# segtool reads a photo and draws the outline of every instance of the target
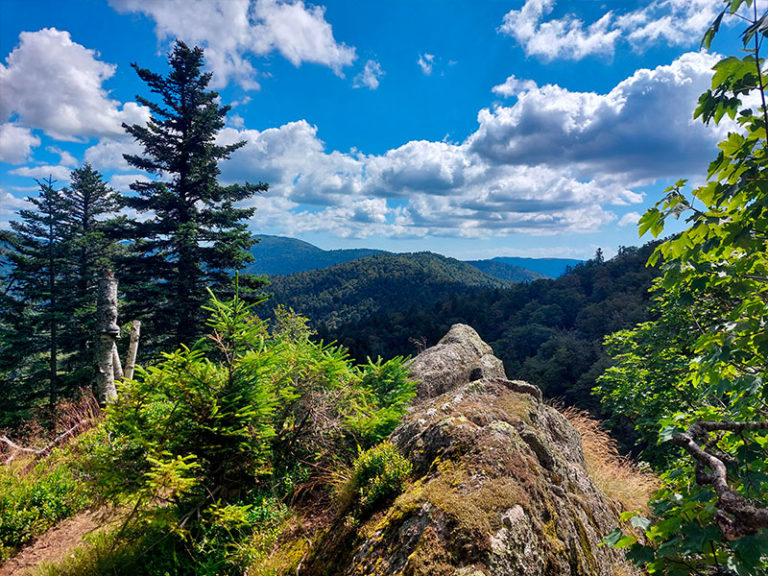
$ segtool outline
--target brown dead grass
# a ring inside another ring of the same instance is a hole
[[[659,486],[659,479],[654,473],[641,469],[629,458],[620,454],[615,441],[602,426],[600,421],[593,418],[586,411],[571,407],[564,409],[562,414],[579,433],[582,439],[587,471],[595,484],[608,498],[617,503],[626,511],[633,510],[647,511],[647,504],[651,495]]]

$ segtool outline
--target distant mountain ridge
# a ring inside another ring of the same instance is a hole
[[[386,251],[366,248],[325,250],[304,241],[287,237],[267,235],[257,235],[260,241],[250,249],[256,260],[245,268],[245,272],[254,274],[279,275],[287,275],[299,272],[322,269],[346,262],[381,254],[394,254]],[[546,277],[555,278],[565,273],[568,267],[573,267],[583,261],[573,259],[553,258],[543,258],[497,257],[492,259],[467,261],[469,264],[496,278],[517,282],[524,282]]]
[[[324,250],[309,243],[301,240],[286,237],[265,235],[258,235],[259,241],[249,251],[255,256],[255,261],[246,267],[245,272],[254,274],[285,275],[306,271],[327,268],[342,263],[383,253],[385,251],[373,249],[350,249]]]
[[[576,259],[558,258],[540,258],[518,257],[496,257],[489,260],[483,260],[469,261],[467,262],[478,267],[482,270],[486,270],[497,264],[502,264],[522,268],[541,275],[540,277],[557,278],[584,261]]]
[[[513,282],[525,282],[540,279],[550,278],[550,276],[519,266],[505,263],[496,259],[491,260],[485,260],[467,261],[467,263],[477,268],[485,273],[500,279],[507,280]]]
[[[402,254],[384,253],[346,262],[322,269],[295,273],[287,276],[273,276],[268,290],[274,293],[269,305],[281,304],[292,308],[318,323],[333,326],[359,321],[376,314],[391,310],[404,310],[427,307],[450,296],[484,288],[505,288],[513,283],[486,274],[470,264],[451,258],[427,252]]]

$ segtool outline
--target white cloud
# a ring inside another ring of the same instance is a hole
[[[36,32],[21,32],[19,45],[7,56],[5,65],[0,64],[0,121],[5,121],[17,115],[26,127],[41,129],[54,139],[72,141],[86,137],[122,133],[121,122],[144,122],[149,112],[131,101],[120,107],[117,101],[110,99],[102,84],[114,74],[116,66],[99,61],[96,52],[72,41],[68,32],[49,27]]]
[[[0,125],[0,161],[15,164],[20,164],[26,161],[29,157],[33,148],[40,145],[40,138],[32,133],[30,129],[19,125],[15,123],[5,123]]]
[[[41,165],[37,166],[25,166],[11,170],[10,173],[19,176],[40,179],[46,179],[51,178],[55,181],[62,182],[69,182],[71,169],[69,167],[60,165]]]
[[[127,171],[134,169],[124,160],[123,154],[139,155],[143,153],[143,147],[129,135],[123,133],[122,137],[102,138],[94,145],[88,148],[85,152],[85,161],[89,163],[96,169],[102,171],[110,170]]]
[[[497,85],[492,88],[492,92],[504,97],[512,97],[524,92],[531,91],[537,89],[538,87],[535,81],[528,79],[522,80],[517,78],[513,75],[510,75],[503,84]]]
[[[284,233],[323,231],[342,236],[362,237],[373,234],[403,237],[437,236],[488,237],[521,233],[545,235],[567,232],[591,232],[621,219],[617,216],[644,199],[635,189],[658,178],[696,176],[715,154],[719,127],[706,127],[689,119],[698,93],[707,86],[713,57],[696,53],[683,55],[670,65],[638,71],[605,94],[572,92],[556,85],[537,86],[514,80],[504,84],[515,89],[517,99],[513,105],[480,111],[478,129],[463,142],[412,141],[379,155],[328,150],[316,127],[303,120],[263,131],[226,128],[218,137],[223,144],[246,139],[247,144],[221,165],[224,182],[263,180],[271,184],[268,192],[251,201],[258,209],[255,219],[279,223]]]
[[[430,75],[432,72],[435,56],[429,53],[424,53],[419,56],[417,63],[420,68],[425,75]]]
[[[572,14],[567,14],[561,18],[545,20],[555,7],[556,0],[527,0],[521,10],[512,10],[505,15],[498,31],[515,39],[529,56],[538,56],[546,60],[560,59],[580,60],[589,55],[612,55],[619,41],[628,42],[635,50],[641,50],[652,44],[663,42],[669,45],[696,45],[721,8],[710,0],[654,0],[647,5],[632,11],[621,14],[610,11],[588,25]]]
[[[559,166],[568,166],[581,175],[602,175],[606,178],[620,179],[629,186],[659,178],[700,170],[713,156],[716,142],[722,137],[725,127],[707,127],[691,118],[699,94],[709,87],[711,68],[717,60],[715,56],[702,53],[686,53],[669,65],[639,70],[605,94],[569,91],[556,85],[547,85],[522,92],[513,106],[482,110],[478,116],[480,127],[469,139],[472,150],[494,163]]]
[[[59,164],[64,165],[70,167],[75,167],[78,163],[77,159],[69,152],[58,147],[54,146],[47,146],[46,149],[48,152],[59,155]]]
[[[287,2],[275,0],[110,0],[110,4],[120,12],[141,12],[155,20],[157,37],[162,40],[176,38],[205,48],[207,64],[215,73],[212,83],[213,87],[222,87],[233,79],[246,89],[258,89],[257,72],[249,58],[263,56],[276,51],[296,66],[306,62],[327,66],[340,76],[344,67],[350,65],[356,58],[355,49],[335,40],[332,27],[325,19],[325,7],[306,5],[300,0]]]
[[[30,207],[28,202],[24,198],[19,198],[8,192],[7,192],[0,188],[0,228],[9,228],[8,222],[16,218],[18,211]]]
[[[355,88],[366,87],[372,90],[376,90],[379,86],[379,78],[385,74],[381,67],[380,63],[373,60],[368,60],[365,65],[363,71],[354,78],[353,85]]]
[[[636,226],[641,216],[639,212],[632,211],[624,214],[618,222],[618,226],[623,227],[632,226]]]

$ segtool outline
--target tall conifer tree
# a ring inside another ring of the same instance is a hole
[[[109,217],[120,209],[119,195],[103,182],[101,174],[87,164],[71,173],[71,187],[55,190],[52,180],[40,181],[39,197],[29,198],[30,208],[19,211],[19,219],[11,222],[11,230],[0,232],[0,258],[4,275],[0,286],[0,411],[8,416],[0,425],[11,424],[29,408],[47,401],[52,408],[60,397],[72,397],[78,389],[93,383],[95,372],[95,354],[92,344],[97,339],[96,324],[97,283],[101,270],[112,267],[111,260],[118,247],[108,232],[115,222]]]
[[[61,329],[67,311],[62,288],[67,268],[64,248],[69,232],[67,218],[68,202],[63,194],[53,186],[53,180],[39,180],[40,196],[27,198],[33,208],[19,210],[20,220],[11,221],[12,234],[4,236],[10,245],[6,255],[11,268],[7,281],[9,285],[3,308],[3,345],[1,367],[13,372],[12,386],[5,393],[19,409],[47,396],[51,408],[55,405],[60,393],[59,364]]]
[[[130,188],[137,194],[125,198],[126,206],[147,217],[130,221],[129,235],[132,239],[132,258],[127,260],[121,281],[126,288],[130,284],[131,313],[144,313],[149,321],[147,329],[156,342],[168,340],[171,345],[190,344],[200,334],[203,324],[201,306],[207,299],[206,287],[227,284],[232,271],[242,267],[250,258],[248,251],[253,241],[246,224],[255,209],[234,207],[236,203],[267,189],[267,183],[221,186],[216,179],[221,174],[217,164],[246,143],[242,142],[223,146],[215,142],[216,135],[224,125],[229,106],[219,106],[217,92],[206,90],[212,74],[202,72],[204,57],[201,48],[191,48],[178,41],[169,56],[170,73],[165,77],[132,64],[139,76],[160,99],[156,102],[137,96],[138,101],[152,112],[148,125],[122,125],[144,148],[144,155],[124,155],[128,163],[155,176],[151,182],[136,181]]]
[[[113,216],[120,210],[121,199],[118,193],[104,182],[101,174],[87,163],[70,173],[70,188],[64,191],[68,204],[67,216],[69,228],[69,240],[65,249],[69,267],[68,280],[69,305],[71,312],[67,318],[68,325],[62,344],[72,354],[66,366],[68,374],[67,379],[77,387],[93,381],[95,364],[94,343],[97,337],[96,317],[97,285],[104,269],[111,268],[118,247],[114,237],[115,220]]]

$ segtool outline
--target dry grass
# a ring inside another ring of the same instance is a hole
[[[17,435],[13,440],[0,432],[0,464],[9,466],[15,461],[25,461],[25,472],[29,472],[36,463],[51,453],[54,448],[68,443],[98,424],[101,418],[101,410],[97,400],[90,390],[83,388],[74,399],[64,399],[57,403],[53,411],[54,419],[47,407],[41,408],[38,413],[17,430]],[[41,421],[53,421],[53,427],[42,426]]]
[[[595,484],[608,498],[617,503],[625,510],[638,510],[647,511],[647,504],[652,492],[659,487],[658,477],[650,471],[642,470],[629,458],[619,453],[616,442],[602,427],[600,422],[592,417],[585,411],[569,406],[562,413],[581,436],[583,445],[587,471]]]

